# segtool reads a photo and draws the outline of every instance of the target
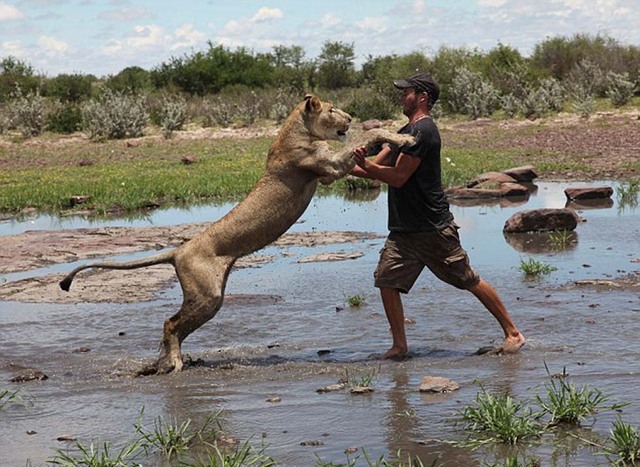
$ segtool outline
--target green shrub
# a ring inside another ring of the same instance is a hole
[[[456,76],[453,81],[449,94],[449,102],[454,112],[468,115],[474,119],[490,116],[498,108],[500,100],[498,91],[492,84],[485,80],[480,73],[472,72],[466,69],[462,69]]]
[[[507,117],[512,118],[516,116],[523,111],[523,106],[522,101],[512,94],[508,94],[500,97],[500,105]]]
[[[142,97],[127,93],[114,91],[105,87],[99,97],[86,103],[82,109],[83,130],[87,133],[90,139],[101,141],[111,139],[121,139],[127,137],[141,137],[149,119]]]
[[[343,109],[353,117],[362,120],[377,119],[384,120],[392,118],[397,114],[398,106],[392,100],[385,96],[374,92],[370,90],[361,89],[356,92],[353,99]]]
[[[16,87],[13,99],[9,101],[8,109],[11,120],[11,125],[19,130],[24,138],[28,138],[42,134],[45,127],[45,99],[37,92],[31,91],[25,95],[22,91],[20,87]]]
[[[65,103],[69,102],[76,103],[88,98],[91,96],[92,84],[96,79],[93,75],[70,74],[61,74],[47,81],[46,86],[48,96],[55,97],[61,102]]]
[[[46,126],[49,131],[62,134],[70,134],[82,129],[82,113],[79,106],[76,104],[65,104],[47,115],[47,119]]]
[[[166,97],[162,100],[161,107],[159,111],[160,123],[164,137],[168,139],[172,137],[173,131],[181,130],[188,119],[187,106],[185,99],[179,96],[173,96],[171,97]]]
[[[574,88],[573,95],[573,102],[572,106],[575,113],[576,113],[583,118],[589,118],[594,111],[595,107],[595,100],[593,94],[589,91],[590,86],[586,86],[582,87],[578,87]]]
[[[561,110],[566,100],[566,94],[565,89],[561,82],[553,78],[546,78],[541,80],[539,86],[539,97],[544,103],[548,110],[557,112]]]
[[[212,97],[206,98],[205,99],[202,104],[203,120],[203,126],[208,127],[217,126],[226,127],[230,126],[233,120],[233,103],[229,102],[219,96]]]
[[[610,72],[607,74],[608,86],[606,93],[607,96],[615,107],[620,107],[630,102],[634,95],[636,84],[629,80],[627,73],[621,74]]]

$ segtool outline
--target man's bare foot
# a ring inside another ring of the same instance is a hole
[[[394,346],[384,353],[381,357],[382,360],[402,360],[410,358],[409,354],[407,349]]]
[[[526,341],[525,337],[520,333],[516,336],[510,337],[505,338],[499,352],[510,354],[513,354],[518,352],[525,343]]]

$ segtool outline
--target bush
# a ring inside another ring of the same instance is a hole
[[[454,79],[450,91],[449,98],[449,102],[454,112],[470,116],[474,119],[482,117],[488,117],[498,108],[499,102],[499,95],[496,89],[491,84],[484,80],[481,74],[462,69]]]
[[[512,94],[508,94],[500,97],[500,103],[501,107],[507,116],[507,117],[512,118],[516,116],[523,111],[523,105],[520,99]]]
[[[572,70],[568,79],[569,87],[576,92],[580,92],[584,91],[593,96],[604,96],[607,88],[607,82],[606,75],[600,67],[586,58],[577,63]]]
[[[392,118],[398,113],[398,106],[389,98],[382,94],[364,88],[356,90],[351,101],[345,106],[344,110],[352,116],[361,120],[376,119],[384,120]]]
[[[279,87],[275,93],[275,97],[267,104],[270,109],[269,113],[270,117],[274,119],[276,123],[281,124],[286,119],[293,109],[302,99],[302,97],[296,89],[292,87]]]
[[[233,103],[227,101],[219,96],[214,96],[216,97],[206,98],[203,102],[202,106],[203,116],[203,126],[206,127],[218,126],[225,127],[229,127],[233,120]]]
[[[609,72],[607,75],[608,87],[606,93],[612,104],[616,107],[622,106],[628,103],[634,96],[636,85],[628,79],[628,73],[620,74]]]
[[[185,99],[179,96],[163,98],[159,112],[160,122],[164,137],[168,139],[172,137],[173,131],[181,130],[188,119],[187,106]]]
[[[593,112],[595,108],[595,101],[594,96],[590,93],[588,85],[587,87],[578,87],[573,90],[573,107],[574,111],[584,118],[589,118]]]
[[[11,126],[18,129],[24,138],[28,138],[42,134],[45,127],[45,99],[37,92],[30,91],[28,94],[24,95],[19,86],[14,93],[14,97],[9,103],[9,111]]]
[[[65,104],[67,105],[60,106],[48,115],[46,126],[49,131],[62,134],[70,134],[82,129],[82,113],[79,106],[76,104]]]
[[[94,140],[121,139],[127,137],[141,137],[148,121],[148,114],[145,108],[144,101],[142,97],[122,92],[118,92],[105,88],[97,99],[87,102],[82,109],[82,122],[83,130],[88,134],[90,139]]]
[[[48,96],[56,97],[60,102],[65,103],[69,102],[76,103],[88,98],[91,96],[92,84],[96,79],[93,75],[69,74],[61,74],[47,81],[46,86]]]
[[[540,97],[544,102],[548,110],[557,112],[561,110],[566,100],[566,93],[563,85],[557,80],[553,78],[546,78],[541,81],[539,86],[540,92]]]

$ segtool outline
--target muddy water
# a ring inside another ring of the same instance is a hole
[[[465,439],[465,431],[452,423],[458,410],[473,402],[480,387],[508,392],[518,399],[530,399],[546,380],[545,362],[552,374],[567,371],[576,385],[588,384],[609,394],[612,401],[633,403],[621,413],[625,421],[640,426],[640,289],[576,286],[576,280],[612,280],[640,270],[640,210],[612,205],[576,207],[585,221],[576,230],[576,243],[563,252],[552,252],[544,238],[525,237],[505,238],[501,230],[506,219],[519,210],[541,207],[565,207],[564,183],[538,183],[527,202],[452,207],[474,266],[498,289],[529,344],[516,356],[474,356],[479,347],[500,343],[501,331],[486,311],[469,295],[437,281],[427,271],[405,299],[408,338],[415,358],[404,362],[379,362],[375,356],[389,345],[388,328],[376,290],[372,286],[372,274],[383,239],[313,248],[265,249],[278,259],[258,268],[238,270],[230,277],[227,293],[232,295],[217,317],[187,339],[182,350],[200,364],[178,375],[136,378],[130,374],[155,356],[163,320],[180,304],[179,287],[170,287],[156,301],[131,304],[26,304],[0,301],[0,389],[19,389],[23,401],[0,410],[0,466],[42,465],[58,449],[72,449],[73,443],[56,440],[65,435],[86,443],[108,440],[118,448],[134,437],[134,426],[143,407],[145,425],[152,426],[155,418],[203,421],[209,413],[221,411],[220,420],[228,436],[260,446],[281,465],[312,466],[318,456],[327,461],[346,462],[345,449],[364,446],[370,458],[392,457],[398,449],[421,458],[425,465],[480,465],[482,460],[495,460],[505,453],[497,449],[467,450],[442,442]],[[386,233],[385,193],[368,200],[348,200],[337,197],[317,197],[293,231],[357,230]],[[605,462],[588,449],[555,448],[551,437],[544,445],[526,452],[542,458],[544,464],[582,466]],[[126,225],[166,225],[217,218],[232,205],[162,211]],[[34,218],[0,225],[2,235],[26,230],[85,227],[90,223],[81,219]],[[377,374],[371,395],[353,395],[345,391],[319,393],[315,390],[339,381],[347,372],[351,375]],[[443,395],[426,395],[417,391],[424,375],[444,376],[460,384],[460,391]],[[520,259],[533,257],[559,269],[538,281],[526,281],[518,269]],[[325,263],[297,263],[299,259],[322,252],[363,252],[357,260]],[[9,382],[21,366],[40,369],[49,379],[18,384]],[[606,436],[617,413],[601,412],[590,431]],[[345,306],[346,295],[365,295],[366,306],[355,309]]]

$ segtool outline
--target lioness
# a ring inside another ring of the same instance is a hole
[[[165,320],[160,355],[154,364],[142,371],[146,374],[179,371],[183,368],[181,343],[191,333],[213,318],[222,305],[225,287],[230,270],[237,259],[264,247],[278,238],[301,216],[310,202],[319,182],[326,184],[346,175],[353,167],[352,148],[336,153],[325,140],[345,141],[351,122],[350,115],[315,96],[308,95],[290,114],[269,149],[265,173],[247,197],[226,215],[193,238],[174,250],[130,262],[106,262],[87,264],[75,268],[59,283],[62,289],[68,291],[76,273],[89,268],[134,269],[168,262],[174,266],[183,291],[183,302],[179,312]],[[380,129],[365,133],[364,145],[371,146],[388,143],[397,147],[415,142],[412,136],[390,133]]]

